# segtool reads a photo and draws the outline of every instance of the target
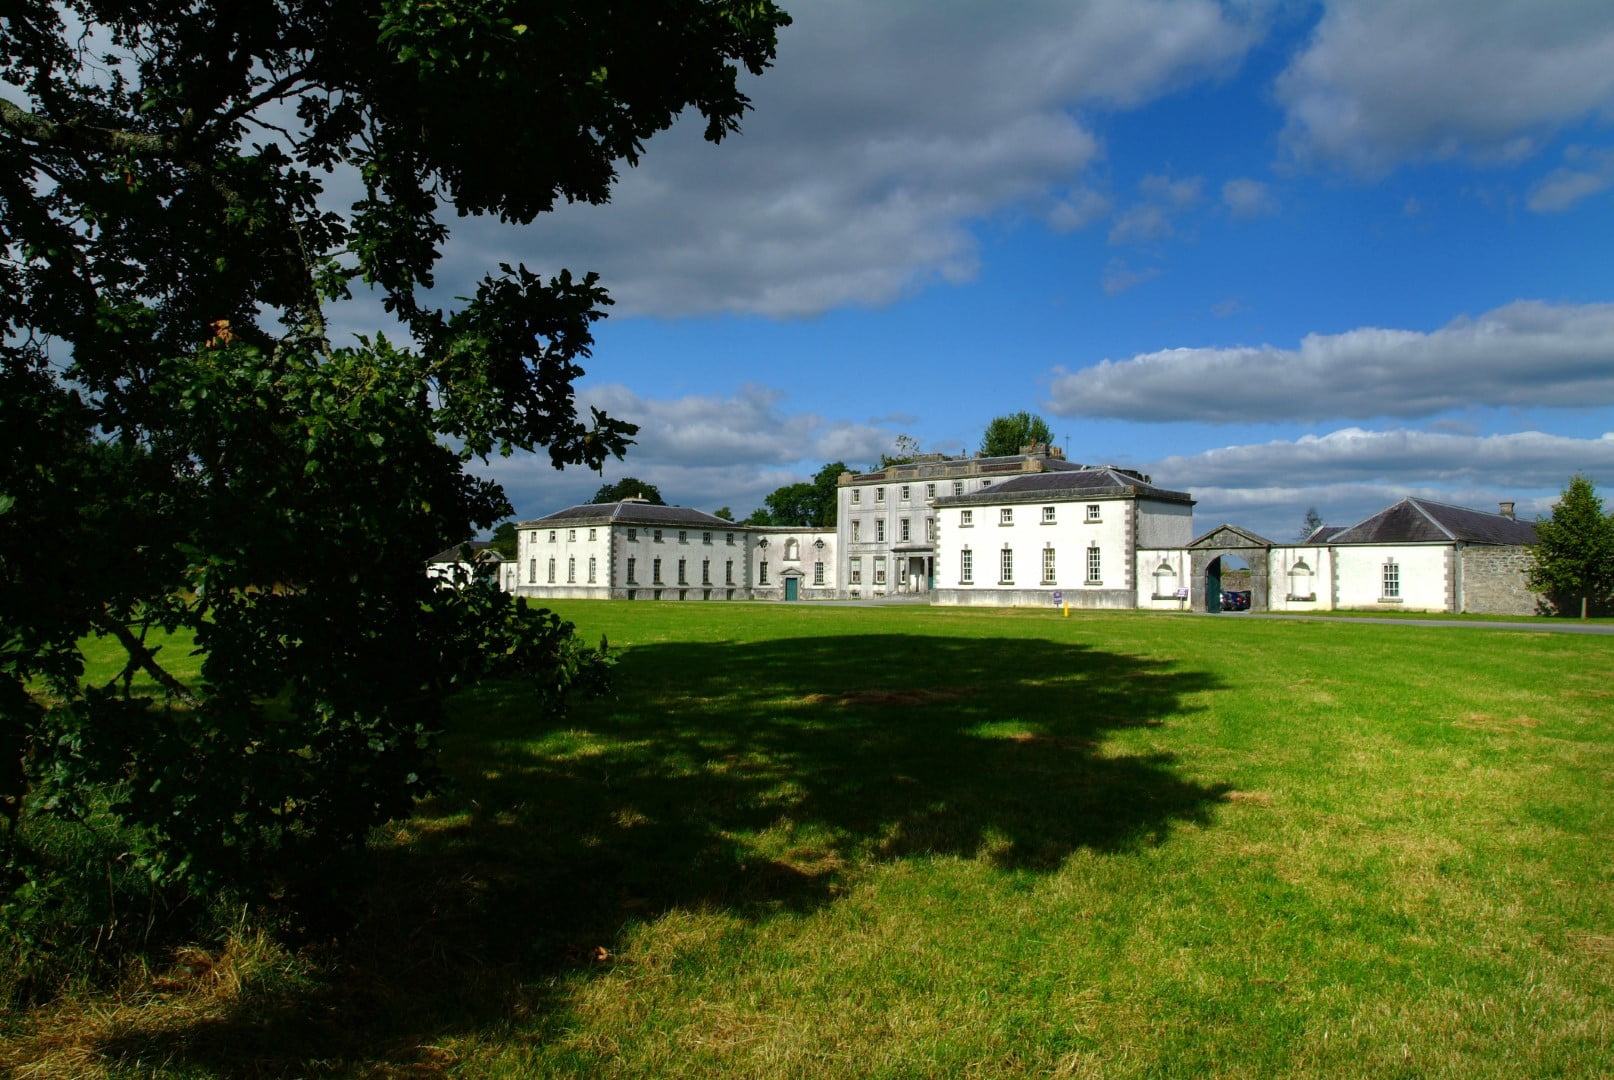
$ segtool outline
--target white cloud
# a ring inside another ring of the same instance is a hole
[[[1463,317],[1432,333],[1365,327],[1334,335],[1310,334],[1294,349],[1271,346],[1169,349],[1101,363],[1072,372],[1056,367],[1051,378],[1049,409],[1059,415],[1106,417],[1147,421],[1199,421],[1233,423],[1425,416],[1472,406],[1599,406],[1614,403],[1614,304],[1556,305],[1520,300],[1472,319]]]
[[[1307,507],[1316,506],[1329,524],[1350,525],[1409,495],[1493,512],[1502,500],[1515,502],[1517,515],[1528,520],[1548,511],[1571,475],[1577,472],[1614,479],[1614,432],[1592,440],[1531,432],[1481,436],[1410,430],[1373,431],[1350,428],[1319,436],[1216,448],[1196,454],[1170,456],[1144,466],[1158,485],[1194,494],[1196,529],[1202,532],[1225,520],[1241,524],[1277,541],[1294,537]]]
[[[1106,295],[1119,295],[1160,275],[1161,271],[1156,267],[1132,268],[1126,261],[1119,259],[1111,259],[1104,270],[1102,277],[1102,288]]]
[[[1138,184],[1144,199],[1121,214],[1109,234],[1109,243],[1114,244],[1145,242],[1169,238],[1176,232],[1171,217],[1199,203],[1203,179],[1198,176],[1174,179],[1162,174],[1145,176]]]
[[[1566,211],[1583,199],[1607,189],[1614,184],[1614,151],[1589,149],[1584,147],[1571,147],[1566,151],[1565,160],[1579,167],[1564,166],[1554,170],[1533,187],[1526,201],[1527,208],[1538,213],[1553,213]]]
[[[593,405],[618,418],[641,425],[624,461],[608,463],[601,475],[578,469],[556,471],[543,456],[523,455],[494,459],[477,470],[503,484],[520,517],[531,517],[589,500],[602,483],[631,475],[656,485],[667,502],[710,510],[728,504],[742,517],[776,487],[806,479],[826,463],[840,459],[855,468],[866,468],[892,446],[898,431],[873,423],[823,417],[813,412],[787,412],[784,391],[752,384],[727,395],[691,395],[670,399],[649,399],[615,383],[580,388],[578,399],[580,412]]]
[[[1073,190],[1064,197],[1057,199],[1046,215],[1047,222],[1055,231],[1063,233],[1082,228],[1108,214],[1111,207],[1109,198],[1094,190],[1082,188]]]
[[[1077,107],[1130,108],[1197,80],[1231,74],[1262,29],[1238,8],[1207,0],[1099,0],[1074,6],[1057,2],[861,3],[821,0],[792,10],[797,24],[783,32],[776,68],[744,85],[756,103],[740,135],[715,148],[701,141],[698,123],[682,123],[650,143],[642,167],[625,173],[610,207],[564,207],[527,230],[502,230],[487,222],[460,223],[441,277],[453,281],[500,259],[547,270],[560,265],[601,271],[622,313],[674,315],[713,311],[803,317],[846,304],[881,306],[932,280],[967,281],[979,262],[968,223],[1010,208],[1037,215],[1057,229],[1079,228],[1108,212],[1102,195],[1085,192],[1080,176],[1102,149],[1072,111]]]
[[[812,412],[788,413],[780,408],[785,392],[752,383],[727,396],[692,395],[668,400],[648,399],[617,383],[588,387],[579,393],[580,407],[596,406],[614,417],[641,425],[628,459],[700,468],[742,462],[762,467],[805,460],[826,461],[844,458],[865,464],[890,445],[895,433],[873,425],[825,418]]]
[[[1203,184],[1202,178],[1198,176],[1174,179],[1164,173],[1144,176],[1139,183],[1140,190],[1147,196],[1165,205],[1177,208],[1185,208],[1193,205],[1199,201]]]
[[[1532,431],[1494,435],[1467,435],[1407,429],[1370,430],[1350,426],[1324,435],[1217,448],[1197,454],[1168,457],[1152,464],[1150,469],[1165,486],[1263,487],[1270,485],[1314,487],[1333,484],[1394,481],[1443,487],[1488,482],[1529,489],[1561,486],[1577,471],[1614,478],[1614,433],[1590,440]]]
[[[1235,178],[1225,182],[1222,187],[1222,201],[1234,218],[1247,219],[1276,214],[1279,209],[1278,201],[1267,183],[1248,178]]]
[[[1605,0],[1423,0],[1413,3],[1331,1],[1308,44],[1277,81],[1277,96],[1288,112],[1285,141],[1298,158],[1335,161],[1369,175],[1406,161],[1465,157],[1480,161],[1510,161],[1531,155],[1555,129],[1614,107],[1614,7]]]
[[[1168,238],[1175,232],[1167,208],[1157,204],[1146,203],[1133,206],[1118,218],[1109,235],[1109,243],[1114,244],[1144,242]]]

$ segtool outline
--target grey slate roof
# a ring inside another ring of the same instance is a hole
[[[575,505],[537,519],[519,523],[518,528],[572,527],[580,525],[624,524],[735,530],[744,529],[742,525],[691,508],[656,505],[644,502],[621,501],[608,503]]]
[[[1167,501],[1193,503],[1192,495],[1154,486],[1138,477],[1108,465],[1038,473],[1021,473],[970,494],[943,497],[936,500],[937,506],[961,506],[1010,502],[1031,502],[1049,498],[1073,500],[1090,497],[1146,497]]]
[[[480,556],[487,549],[491,546],[491,541],[469,541],[464,543],[453,545],[427,559],[426,563],[456,563],[460,561],[462,548],[469,548],[473,558]],[[502,561],[504,557],[495,551],[489,553],[489,557],[497,557]]]
[[[1320,525],[1300,540],[1298,544],[1320,544],[1328,542],[1333,537],[1344,531],[1346,527],[1340,526]]]
[[[1452,542],[1479,543],[1503,546],[1536,544],[1535,524],[1492,513],[1408,497],[1355,525],[1340,531],[1329,539],[1330,544],[1383,544],[1387,543]]]

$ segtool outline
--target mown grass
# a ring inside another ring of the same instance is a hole
[[[108,998],[77,998],[25,1020],[0,1061],[23,1075],[412,1075],[442,1071],[465,1076],[1357,1075],[1607,1075],[1614,1004],[1613,641],[1531,632],[1436,633],[1411,626],[1012,611],[578,603],[563,611],[591,638],[605,633],[622,654],[616,693],[555,721],[533,713],[516,687],[490,687],[459,700],[445,759],[453,782],[412,819],[378,833],[368,857],[374,886],[352,935],[291,958],[264,942],[185,957]]]

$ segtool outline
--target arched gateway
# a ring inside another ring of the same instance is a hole
[[[1197,611],[1221,611],[1221,586],[1220,581],[1221,559],[1225,556],[1234,556],[1246,563],[1251,571],[1251,611],[1268,610],[1269,552],[1276,545],[1270,540],[1231,524],[1223,524],[1192,541],[1188,548],[1191,564],[1191,607]]]

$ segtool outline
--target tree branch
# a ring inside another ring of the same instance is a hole
[[[153,653],[129,628],[103,608],[92,619],[93,625],[115,637],[129,654],[131,663],[146,671],[170,694],[185,704],[194,707],[200,704],[199,700],[177,679],[158,664]]]
[[[175,157],[180,152],[179,140],[169,136],[132,132],[82,123],[76,120],[58,122],[30,113],[8,99],[0,98],[0,127],[39,145],[91,150],[142,157]]]

